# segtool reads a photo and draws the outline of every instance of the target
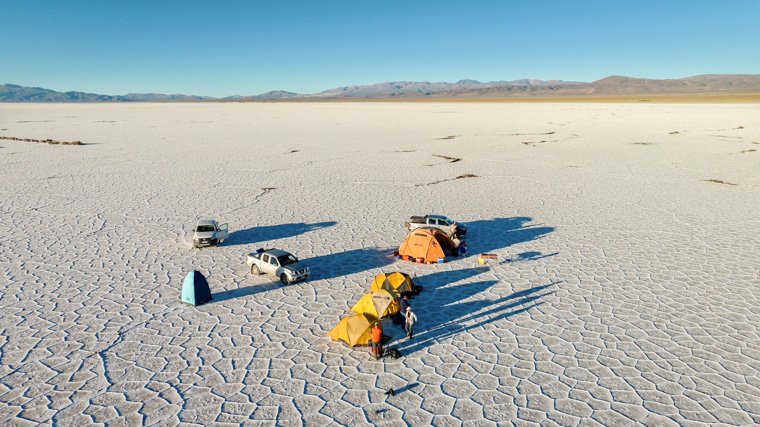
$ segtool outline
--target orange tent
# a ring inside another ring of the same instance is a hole
[[[410,233],[402,244],[399,250],[399,255],[405,260],[414,260],[418,258],[422,258],[424,263],[437,263],[441,260],[445,262],[445,255],[455,255],[457,250],[451,240],[442,230],[431,227],[422,227],[416,229]]]

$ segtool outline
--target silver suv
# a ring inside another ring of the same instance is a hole
[[[193,236],[193,247],[197,248],[203,246],[212,246],[210,245],[218,246],[223,241],[227,239],[229,234],[227,224],[219,224],[214,220],[199,220],[195,228]]]

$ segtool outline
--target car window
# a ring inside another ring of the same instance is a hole
[[[278,260],[281,266],[284,266],[292,264],[298,262],[298,259],[294,256],[292,254],[288,254],[278,258]]]
[[[270,257],[270,262],[273,266],[279,266],[279,264],[274,256]]]
[[[265,262],[269,262],[269,255],[264,255],[263,257],[263,261]]]

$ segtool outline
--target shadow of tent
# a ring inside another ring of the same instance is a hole
[[[487,267],[485,268],[466,268],[455,270],[440,271],[413,278],[416,284],[424,287],[425,291],[437,289],[451,283],[471,278],[482,273],[489,271]],[[429,295],[424,293],[420,295]],[[472,295],[474,292],[469,294]]]
[[[244,297],[276,289],[282,286],[279,281],[273,280],[272,282],[259,284],[212,294],[212,300],[206,304],[213,304],[232,299]]]
[[[432,319],[436,322],[450,322],[456,316],[467,314],[452,311],[451,307],[457,307],[456,302],[466,299],[471,296],[486,290],[499,281],[493,280],[462,284],[454,286],[444,287],[448,284],[468,279],[490,270],[486,268],[467,268],[459,270],[450,270],[437,272],[423,276],[419,276],[414,280],[416,285],[423,286],[424,290],[416,297],[411,297],[408,302],[419,319],[425,319],[424,323],[418,324],[417,328],[429,323],[426,319]],[[388,335],[394,340],[401,338],[401,332],[403,328],[403,320],[393,319],[398,321],[394,323],[399,331],[389,329]]]
[[[329,227],[336,225],[338,222],[330,221],[317,223],[309,224],[303,223],[285,224],[281,224],[270,226],[253,227],[248,229],[235,231],[231,232],[227,240],[224,245],[242,245],[291,237],[300,235],[307,232]]]
[[[467,242],[468,247],[472,253],[485,253],[508,247],[516,244],[536,240],[544,235],[554,231],[555,227],[537,226],[525,225],[531,222],[533,218],[525,217],[512,217],[510,218],[496,218],[488,220],[481,220],[467,223],[468,233],[463,239]]]
[[[427,310],[424,310],[426,306],[432,306],[430,315],[435,315],[433,311],[444,306],[450,307],[456,302],[467,298],[485,290],[497,283],[495,280],[470,283],[446,288],[444,286],[452,283],[468,279],[491,270],[487,268],[464,268],[466,269],[441,271],[421,276],[413,277],[415,286],[423,286],[424,290],[420,293],[418,298],[413,296],[410,297],[409,302],[416,314],[421,307],[423,311],[418,313],[428,317]]]
[[[396,259],[393,255],[394,248],[362,248],[338,253],[330,254],[309,259],[304,261],[309,265],[311,271],[310,280],[329,279],[379,268],[392,264]],[[374,274],[368,276],[368,287],[374,278]]]
[[[537,294],[561,282],[555,282],[517,292],[497,300],[482,300],[459,302],[463,294],[459,287],[472,287],[481,291],[494,285],[497,281],[486,281],[460,285],[450,288],[444,288],[436,290],[436,302],[431,309],[423,310],[416,310],[418,318],[422,320],[418,325],[427,327],[417,329],[415,333],[421,335],[413,341],[404,342],[404,346],[400,347],[403,355],[425,348],[442,339],[507,318],[514,315],[528,310],[541,304],[537,300],[553,293],[553,291]],[[448,289],[450,290],[448,294],[442,293]]]

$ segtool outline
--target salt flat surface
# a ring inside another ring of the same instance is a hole
[[[179,424],[246,423],[254,425],[487,425],[491,424],[546,425],[744,425],[760,423],[760,105],[733,105],[380,103],[268,104],[175,103],[171,104],[0,104],[0,136],[85,142],[83,147],[0,140],[0,424]],[[327,334],[368,289],[375,274],[394,271],[416,274],[425,290],[411,302],[420,320],[415,338],[407,342],[400,327],[384,322],[403,358],[372,361],[367,349],[330,341]],[[443,265],[416,265],[392,257],[406,235],[401,225],[409,216],[440,212],[468,224],[469,255]],[[266,276],[251,276],[243,253],[272,246],[292,251],[312,267],[311,280],[284,287]],[[219,248],[192,249],[188,232],[199,217],[230,223],[231,238]],[[183,277],[194,268],[207,275],[215,301],[197,308],[179,304]],[[475,261],[479,252],[495,252],[500,258],[484,268]]]

